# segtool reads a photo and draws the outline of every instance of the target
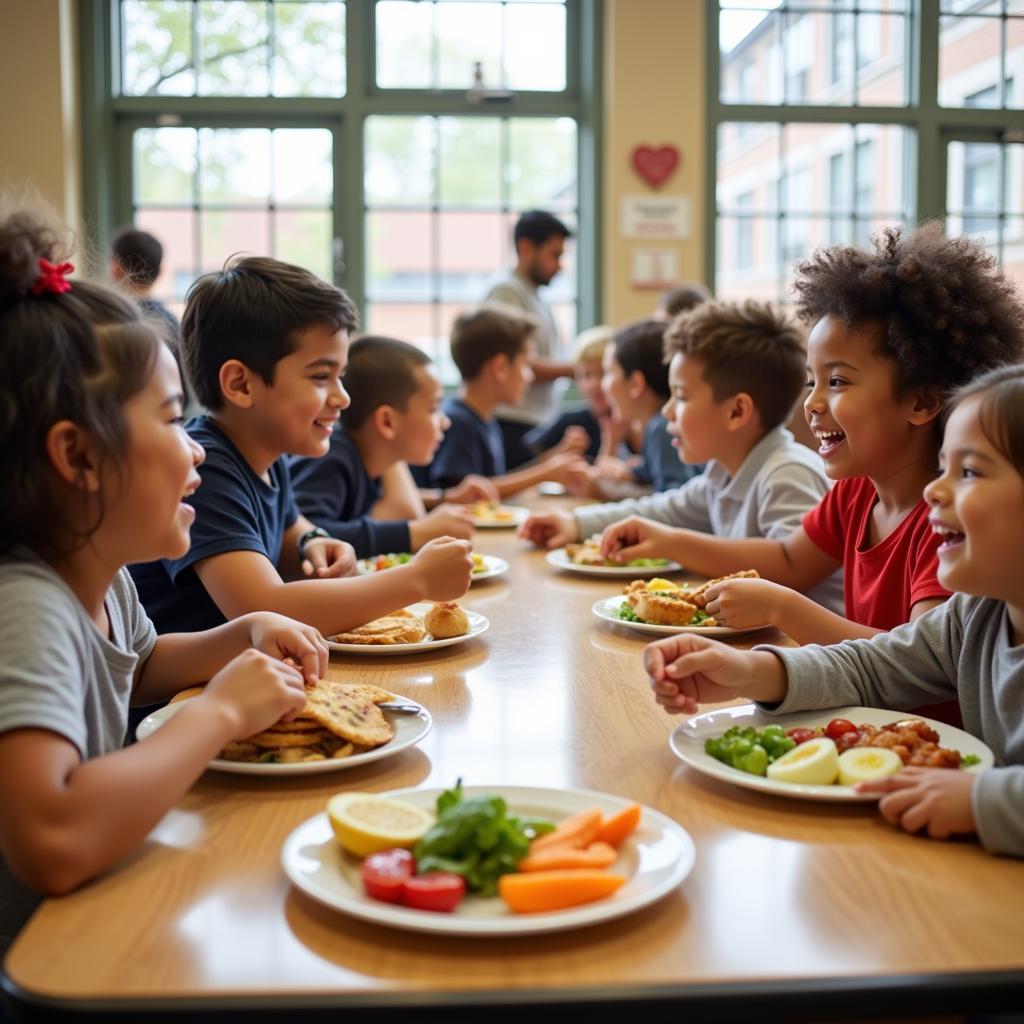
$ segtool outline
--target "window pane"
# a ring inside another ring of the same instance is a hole
[[[487,290],[489,280],[504,263],[503,248],[505,220],[501,212],[496,210],[485,212],[446,212],[439,216],[439,271],[438,282],[439,294],[443,301],[470,304],[479,302]]]
[[[195,276],[196,244],[196,212],[192,209],[150,209],[144,208],[139,210],[134,220],[136,226],[153,234],[161,243],[164,250],[160,273],[154,283],[153,292],[154,297],[170,305],[178,305],[182,303],[187,290]]]
[[[436,122],[431,117],[398,117],[374,116],[367,118],[365,126],[365,200],[367,205],[423,205],[433,201],[435,190],[434,168],[436,143]]]
[[[496,118],[460,118],[447,117],[439,119],[440,141],[439,194],[441,204],[447,206],[498,206],[501,201],[501,149],[499,135],[500,121]]]
[[[346,88],[346,63],[345,4],[340,2],[293,2],[276,2],[273,9],[274,29],[273,94],[280,96],[343,96]]]
[[[196,149],[197,132],[190,128],[148,128],[135,131],[133,139],[134,204],[192,204],[195,200]]]
[[[961,17],[945,16],[940,19],[939,98],[942,106],[995,108],[1024,106],[1024,91],[1021,86],[1024,70],[1021,61],[1024,56],[1024,20],[1012,17],[1006,21],[1007,41],[1005,75],[1001,90],[999,82],[1002,21],[1000,17]],[[998,13],[999,4],[989,3],[971,9],[975,12]]]
[[[122,80],[123,93],[131,95],[192,95],[195,91],[195,74],[192,55],[192,15],[194,4],[189,0],[124,0],[121,7],[124,62]]]
[[[203,273],[221,269],[227,258],[237,253],[265,256],[271,254],[270,231],[270,213],[268,209],[256,210],[205,210],[200,212],[200,257],[199,272]]]
[[[376,61],[378,85],[385,88],[428,88],[432,83],[432,6],[427,3],[410,2],[410,0],[383,0],[376,5]]]
[[[200,0],[196,9],[199,44],[199,93],[205,95],[259,96],[269,94],[269,61],[267,4],[258,0]]]
[[[277,210],[273,217],[273,242],[271,250],[276,258],[301,266],[327,281],[332,281],[332,216],[330,210]]]
[[[226,203],[237,205],[268,205],[270,196],[270,131],[265,129],[204,129],[199,134],[200,174],[200,200],[201,204]]]
[[[505,84],[512,90],[529,90],[560,91],[566,89],[566,13],[563,3],[549,4],[508,4],[505,8],[506,27],[505,38]]]
[[[720,91],[722,103],[777,103],[782,101],[782,81],[783,69],[781,36],[782,30],[782,15],[777,12],[722,9],[719,18],[720,46]]]
[[[273,131],[273,197],[276,204],[330,205],[333,192],[332,133],[325,129],[278,129]]]
[[[385,303],[391,300],[428,300],[433,292],[432,268],[433,264],[433,215],[428,212],[368,211],[366,218],[367,263],[366,268],[366,295],[371,303]]]
[[[504,84],[501,67],[502,7],[501,3],[485,2],[465,3],[449,2],[437,5],[435,16],[438,57],[436,85],[442,88],[469,89],[474,80],[474,64],[480,61],[485,86],[496,88]]]
[[[556,213],[574,209],[577,201],[576,158],[577,136],[575,122],[570,118],[544,119],[521,118],[510,121],[509,162],[506,172],[511,206],[517,209],[543,208]]]

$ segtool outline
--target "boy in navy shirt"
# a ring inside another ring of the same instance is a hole
[[[345,293],[298,267],[269,258],[247,257],[230,259],[224,270],[201,277],[190,289],[182,322],[182,355],[197,398],[209,414],[190,421],[187,432],[207,450],[198,472],[203,483],[189,500],[195,511],[191,548],[184,557],[131,567],[141,599],[160,633],[206,629],[254,610],[275,610],[318,628],[325,635],[345,631],[425,597],[442,600],[458,598],[468,589],[472,563],[469,543],[447,537],[430,542],[411,562],[390,572],[345,580],[355,570],[353,548],[316,527],[297,511],[284,455],[324,455],[340,413],[350,402],[340,380],[347,360],[348,332],[357,325],[356,310]]]
[[[458,397],[445,402],[444,411],[451,424],[431,465],[420,478],[433,486],[452,486],[470,474],[488,476],[502,499],[543,481],[565,482],[587,465],[577,453],[565,452],[507,473],[501,430],[494,416],[498,405],[514,405],[521,401],[534,375],[528,365],[532,352],[531,338],[537,329],[537,321],[530,315],[499,303],[484,303],[457,316],[451,334],[451,355],[464,381]]]
[[[381,553],[418,551],[428,540],[445,535],[470,539],[474,530],[465,509],[453,504],[440,504],[428,514],[416,487],[406,488],[405,465],[429,465],[449,424],[441,408],[442,388],[428,355],[409,343],[385,337],[367,336],[352,343],[344,381],[352,402],[341,414],[341,423],[332,436],[328,453],[322,458],[299,458],[291,464],[291,478],[300,510],[314,523],[353,546],[359,558]],[[469,479],[446,493],[452,501],[492,500],[497,494],[488,482]]]

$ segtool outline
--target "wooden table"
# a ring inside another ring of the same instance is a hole
[[[617,593],[618,582],[558,574],[511,531],[478,531],[477,550],[510,559],[508,575],[474,585],[464,604],[490,618],[490,631],[477,640],[423,657],[337,658],[331,674],[379,683],[429,706],[435,729],[418,748],[362,768],[286,781],[208,772],[128,861],[72,896],[46,902],[8,953],[5,984],[23,1009],[45,1016],[70,1005],[92,1009],[97,1020],[138,1019],[141,1014],[245,1010],[245,1019],[285,1019],[348,1007],[409,1020],[412,1006],[453,1018],[519,1016],[566,1003],[631,1003],[647,1016],[713,1013],[715,1018],[922,1014],[1024,1006],[1024,862],[990,856],[972,841],[943,843],[905,836],[886,825],[871,806],[818,804],[768,797],[701,777],[675,759],[666,741],[676,723],[655,706],[641,668],[642,635],[598,622],[589,609],[597,598]],[[697,843],[697,865],[676,893],[631,917],[573,932],[514,939],[440,938],[359,922],[318,904],[292,888],[279,865],[284,838],[342,788],[383,791],[411,785],[449,786],[460,776],[468,783],[590,788],[633,798],[676,818]]]

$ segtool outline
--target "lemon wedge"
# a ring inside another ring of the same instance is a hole
[[[344,792],[331,797],[327,804],[327,813],[336,838],[342,847],[357,856],[366,857],[373,853],[398,847],[408,849],[415,845],[434,823],[434,816],[429,812],[401,801],[363,792]]]
[[[853,785],[857,783],[875,780],[897,773],[903,768],[903,761],[892,749],[868,747],[853,747],[838,756],[839,781],[840,785]]]
[[[657,577],[650,580],[647,585],[646,589],[653,592],[672,592],[679,591],[681,588],[676,584],[671,581]]]
[[[839,759],[835,743],[827,737],[819,737],[800,744],[767,766],[767,778],[780,782],[815,785],[827,785],[835,782],[839,773]]]

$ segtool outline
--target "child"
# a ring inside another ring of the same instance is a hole
[[[123,565],[132,560],[181,556],[188,548],[192,508],[184,502],[199,483],[196,468],[204,454],[181,427],[182,390],[174,358],[134,303],[103,285],[67,278],[72,265],[60,262],[61,235],[36,214],[20,211],[0,216],[0,346],[5,372],[0,387],[0,453],[6,492],[0,511],[0,676],[0,835],[3,941],[17,930],[13,907],[29,912],[32,901],[10,879],[49,895],[65,894],[127,856],[196,780],[222,747],[296,714],[304,705],[303,675],[312,682],[326,671],[327,649],[314,630],[270,613],[249,615],[207,632],[157,637]],[[149,703],[207,679],[210,685],[149,739],[124,749],[129,703]]]
[[[585,463],[574,452],[562,452],[550,458],[507,473],[502,435],[494,413],[499,405],[517,405],[533,377],[529,364],[532,352],[532,337],[538,327],[535,317],[493,301],[458,314],[451,332],[451,355],[464,381],[459,396],[445,402],[444,411],[451,424],[431,465],[417,476],[418,481],[434,487],[452,487],[471,473],[488,477],[502,499],[543,481],[563,482]]]
[[[730,538],[763,537],[781,539],[800,527],[801,517],[818,503],[829,488],[818,456],[796,442],[784,425],[803,388],[806,358],[801,332],[768,304],[749,301],[742,304],[708,302],[679,317],[665,333],[665,349],[672,395],[662,411],[669,420],[668,432],[681,460],[690,463],[709,463],[705,472],[675,489],[637,499],[530,516],[520,533],[539,544],[554,547],[596,534],[632,514],[664,524]],[[808,595],[836,612],[842,609],[842,574],[835,574]]]
[[[606,556],[625,560],[657,554],[672,557],[700,575],[717,576],[753,567],[764,579],[728,581],[711,589],[708,613],[734,627],[773,623],[798,642],[836,643],[847,638],[868,637],[919,617],[949,596],[936,578],[938,538],[930,531],[921,491],[934,478],[939,438],[937,419],[946,394],[984,369],[1020,359],[1024,348],[1024,319],[1011,283],[996,270],[994,259],[966,239],[945,239],[935,224],[905,236],[891,228],[876,240],[874,253],[844,246],[821,251],[800,266],[796,285],[803,319],[814,324],[808,343],[806,416],[818,440],[827,475],[838,483],[786,539],[727,540],[631,518],[610,529],[602,541]],[[801,595],[840,568],[844,567],[845,619]]]
[[[690,311],[702,303],[711,299],[711,293],[704,284],[696,282],[690,282],[673,287],[662,294],[658,306],[652,314],[653,319],[671,322],[681,313]]]
[[[446,535],[470,539],[474,530],[466,513],[454,505],[440,505],[427,515],[418,494],[404,495],[409,515],[383,522],[374,510],[383,499],[396,508],[396,494],[385,494],[382,480],[400,463],[429,465],[449,423],[441,409],[442,387],[428,356],[413,345],[392,338],[369,336],[351,343],[344,382],[352,403],[341,412],[341,425],[334,430],[327,456],[298,459],[289,467],[299,509],[314,523],[353,546],[359,558],[381,553],[418,551],[428,540]],[[479,496],[479,489],[469,486],[467,501]]]
[[[132,567],[140,595],[159,632],[203,629],[259,608],[298,617],[327,635],[348,630],[421,598],[455,599],[467,590],[472,561],[468,542],[443,537],[427,544],[411,562],[390,572],[354,579],[339,579],[355,569],[352,549],[297,513],[284,455],[324,456],[340,413],[350,402],[340,380],[347,359],[347,332],[356,325],[356,312],[345,293],[300,268],[265,257],[232,258],[223,271],[202,276],[190,289],[182,324],[182,352],[198,400],[210,414],[189,422],[188,433],[206,449],[191,550],[181,557]]]
[[[992,747],[997,767],[980,775],[946,769],[906,768],[892,777],[859,786],[862,791],[883,793],[879,808],[886,819],[912,833],[924,828],[934,838],[975,832],[989,851],[1024,857],[1024,594],[1024,367],[1012,366],[995,369],[963,388],[953,400],[940,456],[941,474],[924,488],[932,529],[940,540],[938,576],[944,586],[959,593],[927,615],[885,634],[836,646],[740,651],[699,637],[674,637],[649,645],[644,658],[658,702],[670,713],[694,713],[699,702],[731,700],[741,695],[769,703],[766,710],[781,713],[846,705],[864,705],[901,710],[951,695],[958,700],[966,730]]]

